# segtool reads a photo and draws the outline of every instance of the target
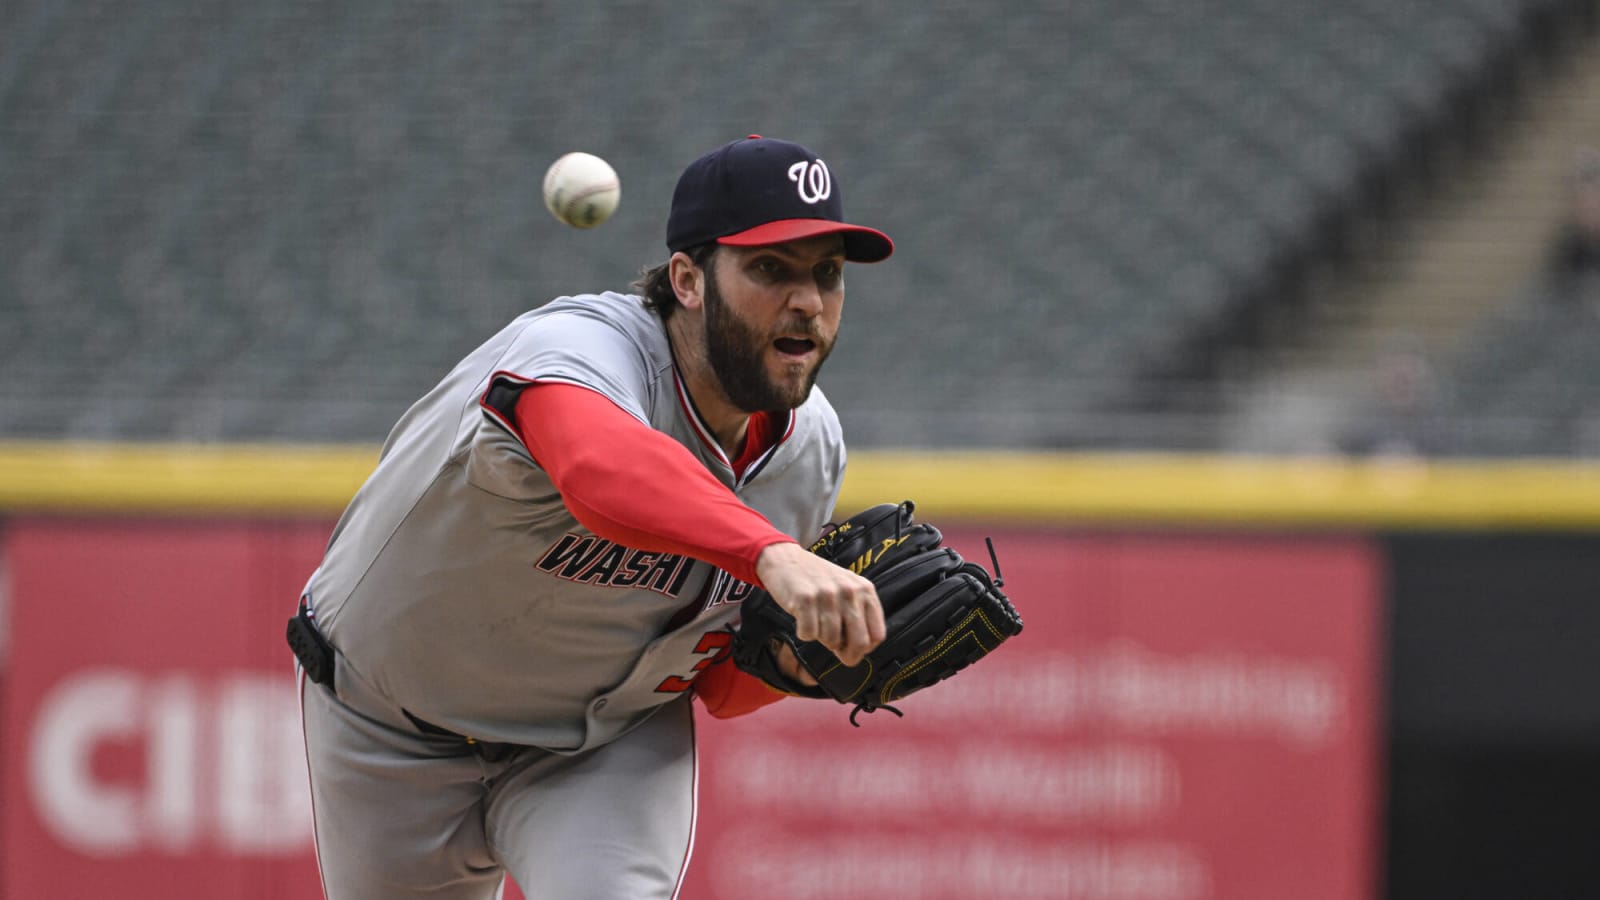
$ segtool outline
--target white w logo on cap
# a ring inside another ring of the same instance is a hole
[[[831,196],[831,174],[823,161],[818,159],[814,161],[802,161],[794,163],[788,170],[788,179],[796,183],[799,198],[806,203],[814,204],[827,199]]]

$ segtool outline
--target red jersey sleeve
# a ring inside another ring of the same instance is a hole
[[[711,563],[745,582],[759,585],[754,565],[761,551],[774,543],[793,541],[719,482],[687,449],[668,436],[644,424],[598,392],[582,386],[554,382],[533,384],[522,390],[515,404],[514,428],[526,447],[551,479],[570,511],[582,525],[605,539],[640,550],[681,554]]]
[[[747,714],[789,696],[769,686],[759,679],[742,671],[729,659],[725,659],[701,672],[694,681],[693,690],[709,714],[717,718],[730,718]]]

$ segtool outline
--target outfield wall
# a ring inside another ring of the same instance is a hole
[[[702,720],[701,811],[687,897],[732,897],[751,882],[771,885],[774,897],[1344,898],[1532,895],[1596,884],[1583,823],[1597,797],[1588,768],[1600,746],[1600,710],[1588,697],[1600,567],[1600,469],[1580,465],[1364,463],[1144,456],[878,455],[856,454],[840,509],[911,497],[966,555],[984,559],[983,538],[994,537],[1007,583],[1028,624],[1022,637],[956,682],[906,700],[904,720],[880,712],[853,730],[837,705],[792,701],[732,723]],[[44,895],[285,898],[317,895],[293,683],[281,627],[338,511],[376,458],[369,448],[202,448],[0,444],[0,560],[7,599],[0,643],[0,900]]]

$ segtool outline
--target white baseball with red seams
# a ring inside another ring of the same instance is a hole
[[[575,228],[586,229],[595,227],[607,220],[615,211],[620,201],[620,180],[612,166],[602,158],[585,152],[570,152],[557,159],[546,172],[543,184],[543,195],[547,207],[557,219]]]

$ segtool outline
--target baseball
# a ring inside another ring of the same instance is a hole
[[[546,172],[542,189],[546,206],[557,219],[575,228],[586,229],[595,227],[607,220],[617,208],[620,200],[620,181],[613,167],[600,157],[585,152],[570,152],[557,159]]]

